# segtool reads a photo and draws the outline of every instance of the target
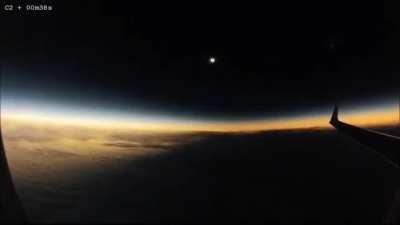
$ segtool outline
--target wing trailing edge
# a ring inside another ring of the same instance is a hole
[[[369,147],[382,154],[389,160],[397,166],[400,165],[400,137],[394,136],[379,132],[367,129],[362,128],[348,124],[339,120],[338,111],[338,106],[335,106],[330,120],[330,124],[340,132],[353,138],[360,143]]]

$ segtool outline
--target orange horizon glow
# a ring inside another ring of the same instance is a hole
[[[174,146],[190,142],[201,136],[201,132],[211,132],[232,133],[236,132],[247,133],[266,131],[303,129],[334,129],[329,125],[330,112],[314,116],[302,116],[272,120],[219,122],[203,121],[167,121],[150,123],[149,120],[144,121],[99,120],[95,118],[90,119],[61,117],[45,115],[11,113],[7,112],[2,115],[1,121],[6,149],[16,150],[14,154],[20,154],[27,151],[36,152],[42,150],[60,151],[80,155],[106,155],[111,153],[116,154],[112,157],[123,157],[129,155],[151,154],[163,151],[163,147]],[[397,124],[397,113],[395,109],[385,108],[386,109],[348,112],[344,110],[338,115],[342,121],[363,127]],[[129,151],[120,151],[128,147]],[[145,147],[147,146],[163,146],[161,147]]]
[[[86,119],[80,118],[72,118],[56,116],[40,115],[25,113],[4,113],[2,120],[9,126],[18,126],[22,124],[34,124],[38,126],[75,126],[100,129],[113,130],[138,130],[162,132],[194,132],[198,131],[213,132],[253,132],[271,130],[304,129],[311,128],[319,128],[323,129],[332,128],[329,124],[330,114],[310,116],[300,116],[288,118],[284,118],[246,121],[232,121],[228,122],[194,121],[182,121],[176,120],[156,122],[142,121],[133,119],[129,121],[113,120]],[[339,116],[342,121],[356,125],[369,127],[372,126],[393,125],[398,123],[398,114],[397,109],[393,108],[383,108],[385,109],[347,112],[340,112]]]

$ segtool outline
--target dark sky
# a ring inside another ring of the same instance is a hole
[[[173,114],[181,114],[223,119],[284,114],[301,112],[342,102],[358,101],[380,96],[387,96],[397,92],[400,80],[398,75],[399,25],[393,5],[379,1],[355,1],[342,3],[338,1],[293,2],[267,1],[258,4],[246,2],[188,2],[140,3],[117,1],[92,1],[85,3],[74,1],[58,1],[54,4],[54,11],[49,13],[21,13],[26,15],[2,15],[1,54],[2,60],[9,69],[4,75],[6,85],[18,95],[35,96],[63,101],[130,109],[137,108]],[[217,62],[211,65],[207,62],[210,56],[216,57]]]

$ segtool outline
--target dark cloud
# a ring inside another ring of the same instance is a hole
[[[163,140],[158,141],[156,140],[149,141],[143,140],[141,140],[141,143],[133,142],[120,142],[122,141],[108,142],[102,144],[105,146],[115,147],[122,148],[136,150],[157,149],[163,149],[165,150],[170,149],[179,145],[182,145],[188,143],[188,140],[186,140],[182,138],[182,140],[178,141],[174,139],[174,142],[169,141],[167,142]]]
[[[35,199],[48,198],[46,193],[38,192],[28,202],[36,213],[35,217],[58,221],[103,222],[108,221],[117,222],[140,221],[147,223],[174,221],[208,224],[221,223],[230,223],[262,224],[272,221],[288,224],[323,223],[327,221],[340,224],[346,222],[358,224],[379,223],[382,217],[384,208],[383,191],[391,189],[397,176],[393,168],[368,150],[350,139],[339,139],[334,131],[303,131],[286,131],[249,134],[221,135],[209,136],[194,144],[187,144],[171,148],[158,154],[147,154],[113,162],[113,158],[106,158],[109,164],[102,164],[90,170],[84,166],[88,163],[100,163],[90,156],[82,165],[74,163],[72,168],[78,179],[64,186],[59,185],[60,176],[55,176],[50,188],[55,188],[52,198],[66,213],[56,215],[50,219],[46,216],[61,209],[47,202],[42,203],[40,209],[36,208]],[[66,202],[79,202],[78,207],[62,204]],[[64,193],[72,193],[66,199]]]
[[[138,143],[134,143],[130,142],[132,143],[122,142],[115,142],[111,143],[110,142],[106,143],[103,143],[104,146],[116,147],[123,148],[136,149],[134,148],[142,147],[142,145]]]

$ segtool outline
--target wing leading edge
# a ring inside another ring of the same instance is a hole
[[[396,165],[400,165],[400,137],[390,135],[367,129],[360,128],[343,122],[339,120],[338,113],[338,108],[339,107],[335,106],[329,123],[339,131],[355,139],[360,143],[369,147],[382,154]]]
[[[16,191],[11,175],[9,167],[7,161],[1,129],[1,107],[0,110],[0,224],[26,224],[26,215],[22,204]],[[1,64],[0,67],[0,83],[2,78],[1,73]],[[0,86],[1,89],[1,83]],[[0,97],[1,100],[1,94]]]

